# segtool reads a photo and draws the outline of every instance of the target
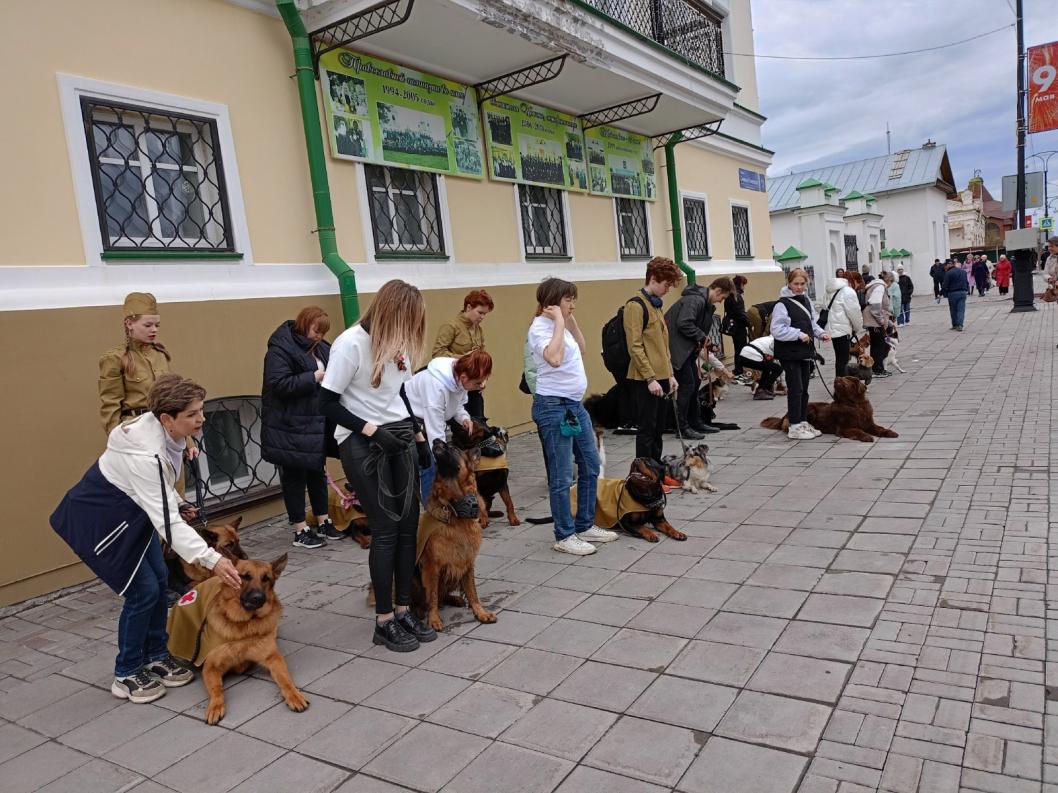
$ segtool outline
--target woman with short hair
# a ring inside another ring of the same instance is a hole
[[[483,319],[495,308],[493,299],[486,290],[472,290],[464,298],[462,311],[439,328],[433,348],[431,358],[446,357],[457,358],[471,351],[485,348],[485,338],[482,326]],[[468,413],[475,418],[485,418],[483,400],[480,391],[472,391],[468,393],[467,407]]]

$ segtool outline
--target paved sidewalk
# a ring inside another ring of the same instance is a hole
[[[500,610],[498,623],[478,626],[466,612],[446,610],[447,633],[414,653],[402,655],[372,647],[366,554],[349,541],[315,552],[292,548],[281,520],[245,530],[243,546],[256,557],[292,554],[279,586],[287,610],[280,631],[293,676],[312,701],[305,714],[289,713],[265,672],[227,680],[227,715],[219,728],[203,724],[204,692],[198,680],[150,705],[123,704],[109,694],[119,599],[98,585],[0,620],[0,790],[45,791],[384,793],[407,790],[453,793],[853,793],[1058,792],[1058,670],[1049,654],[1049,585],[1058,562],[1048,545],[1056,471],[1051,438],[1056,333],[1054,307],[1017,315],[995,293],[968,301],[965,333],[950,331],[946,306],[916,298],[912,325],[903,332],[900,358],[907,373],[873,383],[870,390],[879,422],[897,430],[901,438],[866,444],[830,438],[796,442],[756,426],[763,416],[783,414],[783,402],[752,403],[746,388],[732,387],[719,418],[741,423],[745,431],[710,436],[719,494],[671,496],[666,513],[691,539],[650,544],[626,536],[583,559],[552,552],[549,526],[492,524],[477,565],[483,599]],[[521,516],[547,512],[538,442],[529,434],[512,443],[512,482]],[[618,476],[631,458],[631,439],[607,437],[608,473]],[[812,397],[826,397],[817,379]]]

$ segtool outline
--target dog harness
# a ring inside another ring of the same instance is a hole
[[[213,604],[222,584],[218,576],[212,576],[182,596],[170,610],[167,623],[167,630],[169,635],[168,648],[171,654],[200,667],[206,656],[216,647],[225,643],[208,629],[207,613],[209,608]]]

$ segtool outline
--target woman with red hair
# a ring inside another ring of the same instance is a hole
[[[457,358],[475,350],[483,350],[485,346],[485,337],[481,326],[484,319],[494,308],[494,303],[490,295],[485,290],[474,290],[465,295],[462,311],[451,321],[445,323],[440,327],[434,345],[431,357],[435,359],[440,357]],[[476,418],[484,418],[483,398],[479,390],[468,392],[467,409],[470,415]]]

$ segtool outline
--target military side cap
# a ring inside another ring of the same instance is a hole
[[[124,302],[123,310],[126,317],[142,315],[159,315],[158,305],[154,295],[149,293],[134,292],[127,295]]]

